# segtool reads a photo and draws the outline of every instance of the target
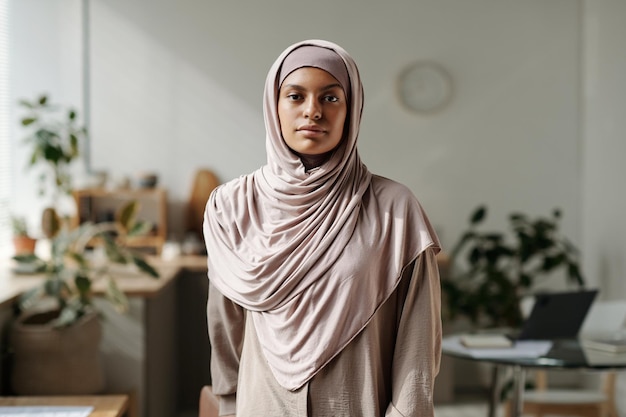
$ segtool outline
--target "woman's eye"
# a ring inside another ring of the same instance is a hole
[[[336,102],[338,101],[338,97],[334,96],[326,96],[324,97],[325,101],[330,102]]]
[[[290,93],[289,95],[288,93],[286,97],[291,100],[297,100],[301,98],[301,95],[296,93]]]

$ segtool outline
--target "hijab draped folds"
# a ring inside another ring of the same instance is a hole
[[[204,232],[208,255],[208,276],[214,286],[225,296],[249,311],[266,359],[277,381],[290,391],[300,388],[341,351],[368,323],[378,309],[394,291],[405,267],[413,262],[426,248],[439,245],[436,236],[413,194],[400,184],[372,175],[359,157],[356,146],[363,105],[363,89],[356,64],[346,51],[334,43],[320,40],[309,40],[292,45],[281,54],[269,70],[264,91],[264,117],[266,129],[267,164],[254,172],[220,185],[210,196],[205,210]],[[333,65],[321,67],[330,72],[341,62],[345,67],[347,78],[331,73],[339,81],[348,83],[350,97],[344,137],[325,164],[307,172],[301,160],[291,151],[282,138],[277,108],[280,82],[289,74],[281,74],[283,63],[300,48],[307,54],[299,54],[296,67],[317,66],[316,57],[332,58]]]

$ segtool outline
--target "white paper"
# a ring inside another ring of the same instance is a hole
[[[466,348],[460,341],[460,335],[445,337],[442,342],[442,347],[445,352],[461,354],[474,358],[536,358],[547,354],[552,346],[552,342],[542,340],[538,341],[530,340],[516,341],[512,347],[502,348]]]
[[[0,406],[0,417],[88,417],[95,408],[91,406]]]

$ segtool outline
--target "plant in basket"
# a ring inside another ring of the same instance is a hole
[[[10,338],[15,360],[12,377],[13,389],[18,394],[40,395],[53,394],[86,394],[99,392],[104,386],[98,350],[102,330],[97,311],[94,305],[94,284],[101,282],[105,284],[102,295],[121,312],[127,310],[128,300],[117,284],[111,269],[113,265],[125,265],[157,279],[158,273],[141,254],[135,252],[126,245],[126,240],[131,237],[144,234],[151,229],[151,223],[136,220],[138,203],[132,200],[117,212],[115,221],[102,223],[85,223],[73,229],[61,226],[61,222],[54,209],[44,212],[44,231],[51,241],[50,259],[43,259],[33,254],[17,255],[13,258],[19,263],[31,265],[45,277],[41,285],[24,293],[19,300],[19,314],[11,330]],[[107,260],[94,259],[88,248],[92,245],[102,245]]]

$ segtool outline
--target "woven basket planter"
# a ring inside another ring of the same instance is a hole
[[[13,391],[19,395],[84,395],[101,393],[105,386],[104,375],[101,365],[99,347],[102,333],[100,320],[96,313],[90,313],[84,316],[77,322],[67,327],[55,328],[49,322],[58,315],[58,311],[49,311],[20,316],[11,328],[10,339],[14,352],[14,360],[11,378]]]

